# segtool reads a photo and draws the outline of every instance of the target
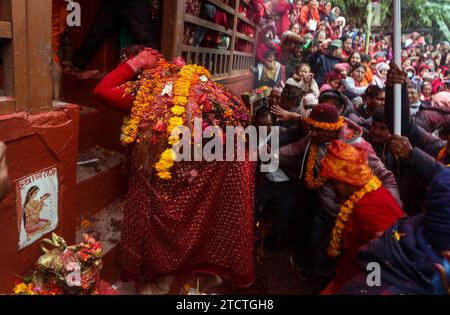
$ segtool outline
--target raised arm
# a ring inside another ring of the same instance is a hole
[[[144,50],[135,57],[120,65],[114,70],[105,76],[95,89],[93,94],[101,101],[110,106],[121,110],[130,111],[133,104],[133,97],[125,93],[125,90],[120,86],[125,82],[133,80],[139,71],[146,68],[152,67],[156,62],[157,55],[155,51],[151,50]]]
[[[95,97],[107,105],[118,109],[127,111],[131,110],[133,103],[133,97],[125,93],[125,90],[121,86],[122,84],[135,78],[136,74],[135,70],[131,66],[126,63],[122,63],[114,70],[105,76],[95,89],[93,93]]]

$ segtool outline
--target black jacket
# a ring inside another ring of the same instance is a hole
[[[404,167],[400,167],[400,173],[397,178],[400,190],[400,195],[403,202],[403,208],[406,213],[411,216],[422,212],[425,197],[428,184],[431,180],[445,165],[437,161],[436,158],[441,150],[447,143],[429,133],[415,123],[410,117],[408,94],[405,85],[402,88],[402,135],[408,137],[413,147],[413,150],[408,161],[403,161]],[[393,134],[394,118],[394,95],[392,87],[386,87],[386,94],[385,109],[386,121],[389,129]]]

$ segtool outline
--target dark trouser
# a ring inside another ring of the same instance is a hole
[[[257,193],[256,221],[257,220],[261,219],[262,213],[258,210],[265,209],[271,204],[274,213],[273,218],[273,224],[269,235],[275,239],[280,239],[286,231],[289,224],[289,221],[295,208],[297,201],[297,185],[294,181],[280,182],[274,182],[264,179],[260,189]]]
[[[298,190],[299,194],[299,199],[301,202],[296,212],[296,216],[295,224],[297,232],[297,236],[296,241],[294,252],[295,258],[298,260],[302,260],[306,256],[311,255],[311,237],[313,221],[315,217],[317,208],[317,192],[312,190],[308,189],[306,185],[302,182]]]
[[[335,220],[330,219],[326,219],[319,216],[316,216],[313,221],[311,237],[311,245],[313,249],[314,257],[314,266],[316,273],[322,276],[330,276],[334,275],[336,266],[334,260],[328,256],[327,251],[328,246],[330,242],[331,237],[331,233],[333,229],[335,224]]]
[[[159,32],[156,26],[156,23],[151,21],[150,14],[150,10],[148,0],[103,0],[97,12],[92,26],[81,48],[76,51],[73,58],[74,66],[82,68],[87,64],[92,56],[104,40],[111,34],[118,31],[122,22],[127,23],[131,30],[137,44],[141,44],[153,48],[159,49],[160,43],[157,39]]]

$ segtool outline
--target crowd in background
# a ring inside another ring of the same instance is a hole
[[[374,250],[379,261],[399,264],[397,269],[384,264],[383,272],[391,272],[385,282],[389,284],[375,293],[433,293],[433,279],[432,264],[449,255],[450,245],[449,181],[446,166],[450,164],[450,150],[447,144],[450,139],[450,48],[449,42],[433,43],[431,37],[416,32],[403,36],[401,65],[395,65],[393,61],[392,33],[376,33],[367,38],[365,33],[348,23],[344,13],[330,1],[298,1],[277,0],[265,2],[256,56],[255,88],[268,86],[272,88],[270,97],[256,104],[255,125],[279,126],[281,131],[280,169],[275,172],[261,175],[257,185],[256,222],[264,222],[268,216],[273,227],[265,239],[266,249],[277,250],[285,246],[291,226],[296,236],[295,249],[290,261],[306,277],[316,276],[327,284],[333,279],[329,292],[355,292],[362,284],[362,277],[345,290],[343,286],[364,268],[357,256]],[[373,179],[359,181],[368,172],[380,180],[383,192],[378,189],[360,200],[350,216],[342,213],[355,196],[341,187],[368,187]],[[394,97],[393,88],[395,84],[402,84],[402,135],[394,135]],[[385,234],[388,240],[398,219],[402,228],[410,228],[406,233],[393,234],[400,244],[395,253],[389,252],[382,241],[368,242]],[[334,242],[336,237],[343,237],[343,254],[330,255],[339,242]],[[406,242],[428,242],[429,251],[417,245],[403,248],[403,234]],[[433,178],[443,171],[447,177],[433,186]],[[424,229],[425,237],[416,233],[416,229]],[[404,255],[409,258],[400,262],[397,255]],[[344,225],[344,231],[336,232]]]

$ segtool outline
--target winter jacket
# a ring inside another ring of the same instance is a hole
[[[316,21],[318,26],[320,23],[320,16],[319,12],[317,8],[312,9],[308,6],[306,5],[300,10],[299,23],[300,23],[302,27],[306,27],[309,20],[312,19]]]
[[[421,106],[419,111],[415,117],[415,123],[427,131],[427,132],[432,133],[445,121],[450,119],[450,109],[430,107]]]
[[[358,87],[352,77],[347,77],[346,79],[342,80],[342,82],[344,86],[346,92],[349,92],[358,96],[363,96],[366,91],[368,87],[369,86],[362,86]]]
[[[402,117],[401,122],[402,126],[401,131],[403,136],[408,137],[413,147],[418,147],[433,157],[437,157],[440,151],[446,144],[446,142],[435,136],[429,133],[421,127],[410,118],[410,106],[406,86],[402,86],[402,104],[401,115]],[[389,129],[393,134],[394,126],[394,96],[393,87],[387,86],[386,91],[385,109],[386,121]]]
[[[286,76],[288,79],[292,77],[294,74],[298,66],[303,63],[303,61],[302,57],[298,58],[297,58],[292,54],[291,54],[288,59],[287,63],[286,64]]]
[[[402,86],[402,135],[408,137],[413,148],[410,158],[406,162],[405,167],[401,169],[399,179],[400,195],[403,201],[404,210],[410,215],[414,215],[422,212],[427,188],[427,183],[430,175],[436,174],[436,170],[439,170],[439,163],[443,168],[443,164],[435,160],[441,150],[446,144],[446,142],[435,136],[429,133],[416,124],[414,120],[410,118],[409,103],[406,87]],[[393,113],[394,109],[393,88],[388,86],[386,92],[385,110],[386,120],[389,129],[393,134]]]
[[[340,58],[323,54],[319,51],[311,57],[311,64],[313,71],[315,74],[315,78],[317,83],[319,87],[323,85],[326,74],[334,70],[335,66],[339,63],[342,63]]]

